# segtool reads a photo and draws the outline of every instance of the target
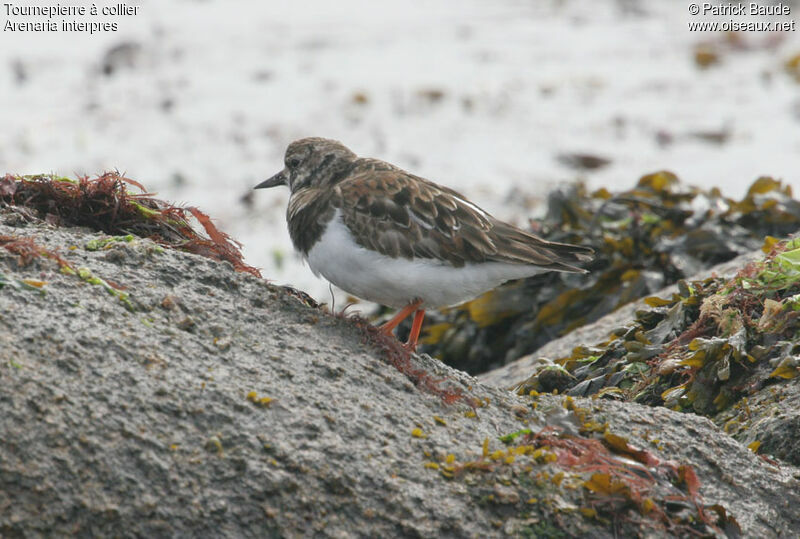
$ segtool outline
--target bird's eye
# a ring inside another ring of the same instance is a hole
[[[287,163],[290,168],[294,168],[296,167],[300,164],[300,160],[297,158],[293,158],[287,161],[289,162]]]

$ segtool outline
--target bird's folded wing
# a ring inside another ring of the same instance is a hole
[[[492,261],[534,265],[560,271],[583,271],[570,265],[590,257],[592,249],[564,244],[551,243],[494,218],[456,192],[405,172],[382,162],[371,160],[352,172],[350,177],[335,186],[332,199],[333,205],[341,211],[343,220],[360,245],[389,256],[409,258],[415,257],[436,260],[460,267],[467,263]]]

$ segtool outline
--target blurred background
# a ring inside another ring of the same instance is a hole
[[[116,21],[116,32],[2,32],[0,47],[0,172],[18,174],[95,175],[115,168],[170,201],[199,207],[241,243],[247,263],[261,268],[265,278],[305,290],[322,302],[331,301],[327,283],[314,277],[293,252],[284,221],[288,190],[252,191],[254,185],[281,169],[285,146],[297,137],[322,136],[339,139],[360,155],[381,158],[460,191],[498,217],[520,224],[542,210],[547,193],[563,184],[583,180],[592,188],[628,189],[643,175],[661,169],[672,170],[685,183],[708,187],[716,184],[729,197],[741,197],[755,178],[767,174],[800,188],[800,32],[689,32],[688,23],[701,21],[796,22],[798,3],[782,2],[791,15],[740,17],[689,14],[690,1],[582,0],[409,0],[398,2],[349,0],[296,2],[272,0],[138,0],[136,16],[84,17],[85,21]],[[42,19],[9,15],[4,5],[0,22],[30,22]],[[100,1],[98,7],[118,5]]]

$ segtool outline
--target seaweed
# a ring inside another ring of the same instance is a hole
[[[37,213],[40,219],[57,226],[83,226],[112,235],[124,236],[130,234],[150,239],[165,247],[174,248],[231,263],[236,270],[261,277],[259,270],[244,263],[240,249],[241,245],[216,227],[205,213],[195,207],[179,207],[156,198],[139,183],[117,172],[107,172],[92,180],[85,176],[72,179],[49,175],[17,176],[7,175],[0,180],[0,204],[27,208]],[[191,224],[191,217],[201,225],[206,236],[201,235]],[[136,188],[140,193],[129,193],[129,186]]]
[[[757,249],[765,236],[784,237],[800,229],[800,203],[792,197],[791,188],[778,180],[762,177],[755,181],[740,201],[724,197],[717,188],[706,190],[682,185],[674,174],[666,171],[643,176],[634,188],[614,195],[603,188],[590,193],[582,183],[552,194],[549,198],[547,216],[530,222],[531,230],[549,240],[583,244],[594,248],[597,257],[587,266],[589,274],[548,273],[505,284],[466,304],[431,315],[419,349],[469,373],[484,372],[531,353],[549,341],[585,324],[592,322],[633,300],[653,294],[665,286],[690,277],[704,269]],[[642,354],[653,352],[643,347]],[[666,324],[658,331],[668,331]]]
[[[442,386],[442,382],[447,382],[444,378],[438,379],[433,377],[423,369],[415,367],[411,360],[412,352],[405,347],[392,335],[388,334],[371,324],[364,318],[357,314],[347,314],[343,311],[336,316],[353,324],[362,336],[362,342],[374,348],[396,369],[403,374],[418,387],[427,392],[440,397],[445,404],[453,404],[457,402],[464,402],[474,409],[476,406],[475,399],[466,395],[457,387]]]
[[[649,308],[640,310],[630,324],[613,332],[607,340],[592,347],[577,347],[570,356],[550,361],[564,368],[572,377],[571,386],[565,390],[569,395],[613,398],[709,416],[713,416],[732,407],[767,385],[780,384],[800,376],[800,363],[797,358],[800,347],[796,339],[800,333],[800,239],[776,242],[770,237],[763,247],[769,253],[762,262],[748,264],[731,279],[709,278],[702,281],[682,282],[671,298],[650,297],[645,300]],[[541,389],[541,372],[536,372],[515,388],[521,395]]]
[[[132,312],[136,310],[124,287],[110,280],[95,276],[87,267],[76,268],[66,260],[55,250],[48,249],[38,244],[31,237],[23,237],[0,235],[0,246],[9,252],[18,255],[18,263],[20,267],[26,267],[39,257],[43,257],[54,260],[58,265],[61,273],[77,276],[88,284],[101,286],[111,295],[117,298],[127,310]],[[48,282],[34,279],[10,280],[0,274],[0,289],[5,285],[11,285],[15,287],[30,290],[37,290],[44,294],[44,287]]]
[[[735,518],[721,505],[707,505],[700,494],[700,482],[692,466],[659,457],[654,452],[639,448],[594,419],[590,410],[578,407],[570,397],[565,397],[560,404],[541,407],[549,424],[540,430],[522,429],[499,438],[506,448],[491,450],[489,439],[485,439],[478,459],[460,462],[455,455],[449,454],[437,461],[428,460],[422,464],[449,480],[463,481],[481,495],[481,500],[515,507],[526,517],[533,506],[558,528],[571,536],[577,531],[567,529],[558,517],[560,512],[577,511],[589,520],[598,521],[608,528],[624,532],[621,536],[648,531],[678,536],[700,536],[741,537],[741,529]],[[486,484],[501,483],[504,490],[487,491]]]
[[[71,268],[70,264],[56,251],[48,249],[35,243],[33,239],[29,237],[22,237],[7,235],[0,235],[0,246],[9,252],[18,255],[17,263],[22,267],[26,267],[35,259],[41,256],[55,260],[61,269],[65,268]]]

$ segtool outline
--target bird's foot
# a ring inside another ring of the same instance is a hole
[[[378,328],[387,335],[392,334],[393,330],[406,318],[412,313],[417,310],[422,303],[422,300],[416,300],[403,308],[391,319]]]
[[[412,353],[415,352],[425,313],[425,309],[418,309],[415,314],[408,340],[403,346],[408,351]]]

